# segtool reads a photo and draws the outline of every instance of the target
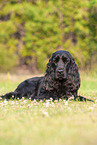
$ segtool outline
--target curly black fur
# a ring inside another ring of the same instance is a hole
[[[4,95],[3,98],[9,99],[12,98],[20,98],[24,97],[29,98],[30,96],[32,100],[35,99],[39,99],[37,100],[44,99],[48,99],[52,98],[55,99],[64,98],[68,99],[69,97],[74,96],[75,101],[76,100],[79,87],[80,87],[80,78],[77,65],[74,60],[74,59],[68,51],[65,51],[61,50],[59,51],[55,51],[57,52],[53,53],[51,58],[50,59],[48,64],[47,65],[45,76],[32,78],[26,80],[20,84],[19,85],[14,92],[11,92]],[[86,98],[79,96],[80,101],[84,100],[86,101]],[[88,101],[92,101],[88,99],[87,99]]]

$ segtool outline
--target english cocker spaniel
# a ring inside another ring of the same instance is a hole
[[[1,97],[6,99],[15,98],[23,98],[21,97],[30,98],[30,96],[32,100],[34,99],[41,100],[53,98],[54,100],[57,99],[63,98],[67,99],[73,96],[75,101],[77,97],[78,97],[80,101],[85,100],[83,101],[89,100],[87,101],[92,101],[89,99],[87,99],[81,96],[78,96],[78,90],[80,86],[80,78],[77,65],[75,62],[74,58],[72,56],[68,51],[61,50],[54,52],[47,65],[45,76],[41,77],[36,77],[28,79],[19,84],[15,91],[13,92],[8,93]]]

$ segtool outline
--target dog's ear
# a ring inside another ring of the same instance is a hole
[[[50,61],[48,62],[45,74],[46,75],[44,76],[49,75],[54,71],[52,67],[52,62],[53,58],[52,57],[48,60]]]
[[[76,89],[77,87],[77,90],[80,86],[80,76],[78,71],[78,67],[77,64],[76,64],[74,59],[70,53],[68,53],[70,60],[69,74],[68,72],[69,76],[68,75],[69,78],[72,82]]]
[[[50,91],[51,90],[53,89],[54,79],[54,68],[52,67],[52,63],[53,59],[52,56],[49,60],[48,65],[47,63],[47,68],[45,73],[44,82],[45,86],[44,86],[46,90]]]

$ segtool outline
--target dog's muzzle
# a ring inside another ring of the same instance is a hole
[[[63,79],[67,79],[66,70],[65,72],[64,68],[58,68],[56,71],[56,79],[62,80]]]

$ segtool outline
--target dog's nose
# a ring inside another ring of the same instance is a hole
[[[57,73],[62,74],[63,73],[63,69],[59,69],[58,71],[57,69]]]

